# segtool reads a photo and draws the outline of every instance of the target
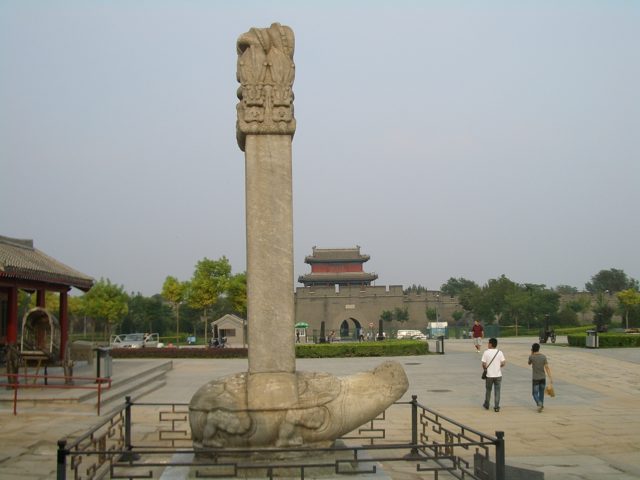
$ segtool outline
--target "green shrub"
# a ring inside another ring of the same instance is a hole
[[[640,335],[628,334],[606,334],[599,334],[599,346],[604,348],[625,347],[640,347]]]
[[[630,334],[600,333],[598,336],[598,343],[600,348],[632,347],[640,347],[640,335]],[[581,347],[585,347],[586,343],[586,333],[584,334],[580,334],[568,335],[568,342],[570,346]]]
[[[308,344],[296,345],[296,358],[302,358],[375,357],[421,355],[429,353],[428,345],[426,342],[417,340],[386,340],[379,342],[353,342],[322,344]]]

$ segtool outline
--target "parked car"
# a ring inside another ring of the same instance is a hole
[[[157,348],[165,346],[159,341],[159,334],[157,333],[146,334],[142,333],[131,333],[133,334],[112,335],[110,342],[110,346],[113,348]]]

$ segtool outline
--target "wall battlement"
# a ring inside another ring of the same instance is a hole
[[[443,294],[439,291],[430,291],[418,293],[414,292],[404,293],[403,285],[369,286],[337,286],[321,286],[299,287],[296,288],[295,294],[298,299],[330,297],[330,298],[343,297],[404,297],[404,301],[415,302],[439,302],[445,304],[458,303],[456,298]]]

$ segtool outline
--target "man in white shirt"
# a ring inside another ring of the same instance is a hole
[[[481,360],[483,368],[486,370],[485,389],[485,399],[483,407],[488,410],[490,405],[491,391],[493,386],[494,392],[494,412],[500,412],[500,394],[502,375],[501,367],[504,367],[506,362],[504,354],[499,350],[497,350],[497,339],[491,338],[488,343],[488,347],[483,354]]]

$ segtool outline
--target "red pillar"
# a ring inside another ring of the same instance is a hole
[[[46,290],[42,289],[38,289],[40,290],[37,290],[36,302],[36,306],[42,308],[46,308]]]
[[[63,360],[64,358],[64,354],[68,340],[69,331],[68,310],[68,295],[66,291],[61,291],[59,299],[59,318],[61,330],[60,351],[60,359]]]
[[[8,309],[7,313],[8,317],[7,334],[7,344],[17,344],[18,330],[18,290],[15,286],[13,287],[9,287],[8,300]]]

